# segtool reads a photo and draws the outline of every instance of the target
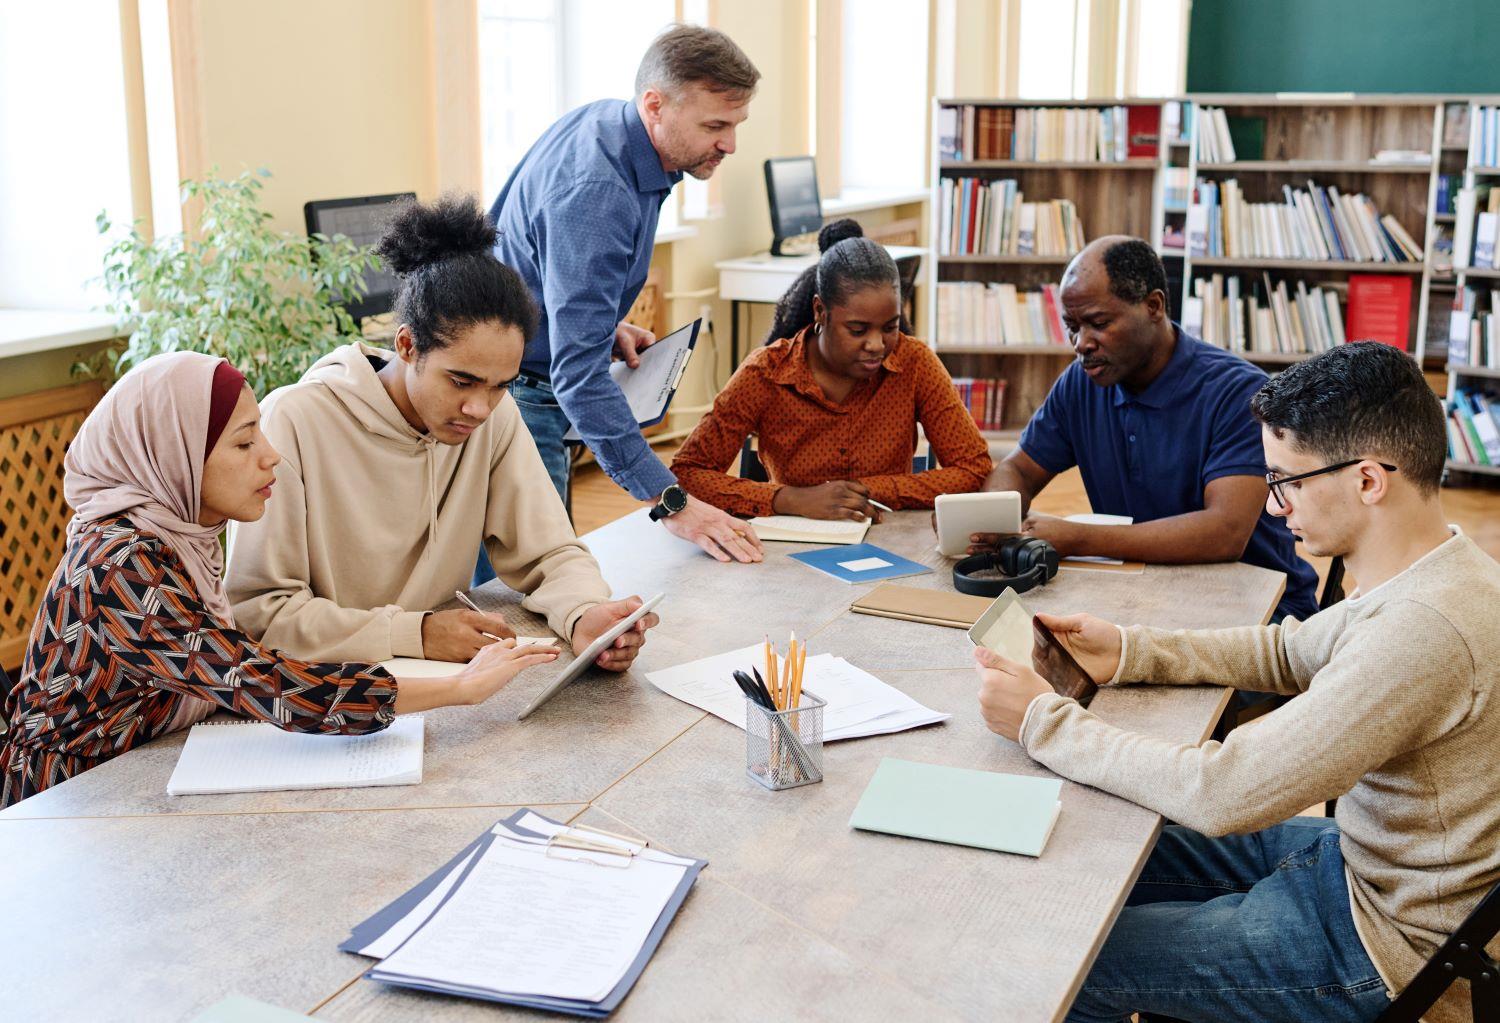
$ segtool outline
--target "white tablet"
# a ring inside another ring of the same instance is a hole
[[[1019,534],[1021,527],[1021,499],[1018,492],[1011,491],[938,495],[935,502],[939,552],[948,557],[958,557],[964,555],[970,545],[970,535],[977,532],[1005,534]]]
[[[654,608],[664,597],[664,593],[659,593],[645,602],[631,614],[618,622],[596,639],[569,664],[565,670],[520,712],[518,719],[526,718],[589,668],[605,648]]]

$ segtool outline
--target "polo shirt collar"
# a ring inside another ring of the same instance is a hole
[[[638,191],[649,192],[668,191],[684,177],[681,171],[668,173],[663,169],[660,158],[640,117],[634,101],[624,101],[624,112],[629,160],[635,176]]]
[[[1196,347],[1191,336],[1184,333],[1174,321],[1174,349],[1169,361],[1160,374],[1140,393],[1131,393],[1121,384],[1114,385],[1113,404],[1117,407],[1132,402],[1152,408],[1163,408],[1172,405],[1184,382],[1188,379],[1191,365],[1196,355]]]

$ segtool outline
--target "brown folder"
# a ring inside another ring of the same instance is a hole
[[[850,606],[853,612],[960,629],[969,629],[993,602],[992,598],[885,583],[854,601]]]

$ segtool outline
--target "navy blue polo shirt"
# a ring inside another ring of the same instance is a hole
[[[1132,393],[1119,384],[1103,387],[1093,384],[1076,361],[1062,373],[1021,435],[1020,446],[1040,467],[1055,475],[1077,465],[1094,512],[1130,516],[1137,523],[1203,510],[1205,485],[1220,477],[1236,475],[1262,476],[1266,470],[1260,427],[1249,411],[1250,398],[1268,379],[1264,372],[1238,356],[1187,335],[1174,323],[1177,340],[1169,364],[1140,394]],[[1263,511],[1240,561],[1288,574],[1287,586],[1278,612],[1304,619],[1317,612],[1315,571],[1295,553],[1294,539],[1283,521]]]

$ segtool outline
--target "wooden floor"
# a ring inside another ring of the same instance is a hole
[[[1478,485],[1446,487],[1441,498],[1449,521],[1456,524],[1494,558],[1500,559],[1500,481],[1482,476]],[[578,470],[574,483],[574,515],[577,531],[582,534],[614,520],[642,506],[606,477],[597,466],[591,462]],[[1033,503],[1037,511],[1058,516],[1087,512],[1091,509],[1077,469],[1059,475]],[[655,450],[668,463],[678,444],[660,444]],[[1309,558],[1318,572],[1320,583],[1327,571],[1327,559]]]

